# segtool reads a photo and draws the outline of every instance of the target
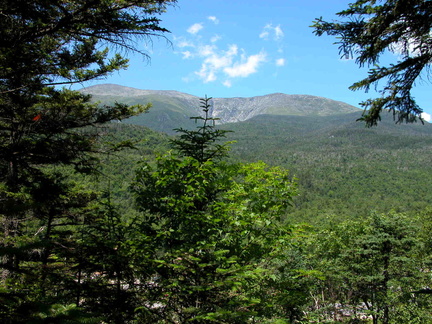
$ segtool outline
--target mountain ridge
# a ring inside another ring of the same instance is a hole
[[[174,90],[151,90],[141,89],[130,87],[114,84],[100,84],[87,87],[80,90],[81,92],[96,95],[124,96],[126,95],[133,96],[161,95],[169,95],[183,97],[191,97],[196,98],[196,96]]]
[[[111,84],[100,84],[81,89],[81,92],[92,95],[94,100],[107,104],[117,101],[129,104],[140,104],[152,103],[152,107],[149,113],[131,118],[128,122],[149,127],[159,131],[170,132],[173,128],[183,127],[187,128],[194,125],[188,118],[201,114],[199,97],[174,90],[146,90]],[[235,123],[245,121],[259,115],[267,114],[274,115],[315,116],[325,116],[358,112],[359,116],[362,110],[346,103],[319,96],[296,94],[272,93],[272,94],[250,97],[212,98],[210,114],[212,118],[218,118],[220,124]]]
[[[105,84],[101,84],[85,87],[79,90],[80,92],[96,95],[105,95],[124,96],[125,94],[135,96],[149,95],[156,94],[161,94],[185,97],[198,98],[201,97],[175,90],[156,90],[142,89],[114,84],[107,83]],[[343,102],[320,96],[304,94],[287,94],[280,92],[277,92],[268,94],[249,97],[242,97],[240,96],[230,97],[212,98],[215,99],[224,99],[222,100],[231,99],[243,99],[264,97],[271,96],[281,96],[304,97],[308,97],[328,100],[345,104],[354,107],[354,106],[347,104]]]

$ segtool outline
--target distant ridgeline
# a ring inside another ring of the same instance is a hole
[[[82,90],[82,92],[91,94],[95,100],[104,103],[122,102],[129,104],[145,104],[151,102],[153,106],[148,113],[132,118],[127,122],[149,127],[155,130],[171,133],[174,128],[183,127],[195,127],[189,117],[196,116],[201,113],[199,106],[199,97],[175,91],[140,90],[133,88],[109,84],[91,86]],[[345,103],[321,97],[306,95],[290,95],[278,93],[246,98],[213,98],[211,114],[212,118],[220,118],[220,124],[233,123],[245,121],[259,115],[304,116],[320,117],[337,115],[357,112],[357,116],[362,113],[359,109]]]

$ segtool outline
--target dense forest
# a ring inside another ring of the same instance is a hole
[[[230,228],[217,212],[211,211],[212,217],[217,217],[214,224],[203,224],[204,219],[184,220],[181,229],[172,224],[168,226],[178,238],[187,233],[209,232],[210,225],[225,235],[241,234],[241,239],[251,245],[249,235],[253,235],[253,243],[283,250],[271,252],[273,265],[259,270],[256,284],[268,287],[271,291],[255,291],[254,302],[263,312],[253,317],[256,322],[367,322],[388,317],[389,322],[429,322],[428,274],[425,270],[429,264],[428,233],[432,210],[428,207],[430,167],[427,163],[427,149],[432,139],[428,125],[394,125],[391,117],[382,122],[382,129],[366,129],[349,114],[343,117],[347,124],[337,118],[336,128],[330,127],[335,122],[322,120],[322,131],[313,125],[314,134],[305,139],[304,117],[262,116],[244,123],[224,125],[216,148],[223,153],[223,158],[209,158],[216,171],[223,172],[218,168],[250,168],[250,177],[256,177],[248,195],[242,191],[243,205],[234,205],[248,213],[260,215],[264,220],[244,221],[244,225],[254,225],[255,229]],[[171,198],[187,204],[192,190],[209,190],[202,182],[203,188],[191,186],[196,181],[189,178],[193,173],[212,180],[212,186],[222,179],[215,180],[207,169],[200,171],[189,165],[189,154],[184,147],[174,143],[183,137],[194,148],[205,140],[194,140],[195,131],[182,129],[175,137],[126,123],[106,124],[104,140],[112,142],[133,140],[135,148],[102,156],[103,166],[97,182],[89,178],[88,185],[109,193],[110,202],[116,206],[120,220],[116,225],[142,222],[141,208],[153,208],[159,222],[166,225],[163,215]],[[178,274],[163,269],[169,287],[175,279],[186,285],[177,289],[186,289],[197,298],[199,289],[211,289],[212,285],[202,277],[198,286],[189,282],[185,270],[195,272],[194,267],[204,267],[207,276],[209,269],[201,256],[194,255]],[[251,317],[254,307],[245,308],[240,312],[247,317],[241,317],[224,301],[208,315],[208,321],[242,322]],[[169,255],[170,260],[184,258],[185,248],[191,253],[202,244],[215,245],[206,239],[189,236],[175,256]],[[193,316],[173,309],[163,308],[175,322],[186,322]],[[133,193],[137,180],[144,178],[138,187],[144,186],[137,199]],[[219,208],[223,185],[218,185],[218,194],[212,198]],[[273,221],[286,234],[270,232]],[[167,244],[166,231],[153,234],[164,238],[157,245]],[[190,210],[183,216],[190,217],[202,203],[194,202],[194,212]],[[284,196],[280,196],[281,172],[285,172],[283,184]],[[160,202],[154,195],[162,190],[164,204]],[[187,304],[190,311],[201,312],[201,308]],[[215,267],[228,267],[223,258]],[[256,203],[260,204],[260,212],[250,210]],[[301,135],[292,130],[296,125],[301,126]],[[259,266],[259,254],[254,257],[253,265]],[[172,208],[187,208],[174,201]],[[271,295],[284,301],[274,300],[266,306]],[[274,207],[278,207],[277,218],[273,219]],[[246,252],[246,248],[236,241],[240,250]],[[265,232],[258,224],[265,221]],[[159,259],[161,269],[166,260]],[[210,147],[214,139],[205,137],[209,141]],[[183,188],[178,183],[189,183]],[[288,140],[283,134],[292,135]],[[211,280],[218,278],[214,273]],[[283,286],[270,288],[275,284]]]
[[[429,124],[395,125],[391,116],[385,115],[377,128],[365,128],[363,124],[356,121],[357,113],[317,118],[296,116],[259,116],[246,122],[222,126],[235,132],[229,134],[229,138],[237,141],[232,147],[232,156],[244,161],[262,160],[269,164],[282,166],[289,169],[298,180],[301,192],[295,201],[295,207],[289,213],[296,220],[307,220],[313,223],[326,214],[338,215],[355,218],[371,211],[385,212],[391,210],[405,212],[414,212],[422,210],[430,205],[432,197],[428,188],[431,182],[430,149],[432,142],[432,129]]]
[[[400,68],[394,66],[393,96],[367,103],[363,121],[378,128],[366,128],[352,115],[320,117],[260,115],[241,123],[221,125],[210,115],[210,98],[205,98],[196,103],[199,116],[191,116],[195,128],[176,127],[174,136],[129,123],[131,117],[138,116],[150,108],[147,104],[97,103],[87,94],[58,86],[85,82],[128,67],[127,59],[102,47],[107,44],[140,53],[135,47],[136,38],[161,37],[167,32],[157,17],[176,1],[90,1],[86,0],[44,1],[6,0],[0,3],[0,66],[0,316],[3,323],[431,323],[432,222],[430,164],[432,136],[430,125],[396,125],[385,117],[386,104],[397,99],[403,85],[398,84]],[[366,23],[389,23],[395,33],[395,21],[409,22],[409,12],[400,1],[387,1],[384,6],[374,6],[375,1],[358,1],[350,6],[351,14],[369,15]],[[355,37],[340,25],[327,24],[321,20],[316,23],[319,32],[343,33],[347,42],[358,42],[365,47],[360,20],[353,27],[362,37]],[[391,108],[397,121],[413,121],[420,111],[410,97]],[[414,1],[423,16],[431,13],[429,1]],[[392,77],[390,70],[376,70],[370,83],[384,75]],[[425,60],[410,59],[413,67],[424,67]],[[390,10],[390,19],[381,21],[382,9]],[[378,21],[368,18],[377,13]]]

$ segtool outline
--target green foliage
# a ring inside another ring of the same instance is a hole
[[[228,145],[232,143],[219,144],[215,141],[222,139],[228,131],[215,128],[215,122],[219,118],[213,118],[209,116],[209,113],[211,106],[210,102],[212,98],[206,98],[200,99],[201,107],[204,113],[204,117],[191,117],[194,121],[202,120],[203,124],[197,127],[197,130],[189,130],[181,128],[175,130],[182,134],[176,139],[172,140],[172,146],[180,152],[180,154],[194,158],[199,162],[204,162],[213,159],[217,159],[225,156],[228,149]]]
[[[181,138],[182,143],[174,142],[183,157],[170,153],[158,158],[154,166],[144,162],[139,170],[133,187],[139,207],[143,213],[143,219],[137,222],[139,236],[130,242],[132,251],[140,251],[143,257],[135,261],[134,268],[138,270],[140,282],[148,282],[145,294],[146,305],[139,309],[143,318],[148,322],[191,322],[202,323],[219,322],[242,323],[249,320],[264,322],[265,318],[275,320],[291,314],[293,318],[298,315],[295,309],[277,304],[278,300],[290,300],[291,296],[276,278],[290,277],[288,268],[294,264],[284,258],[292,240],[292,228],[283,225],[280,219],[296,193],[296,186],[285,169],[275,167],[271,168],[263,163],[245,164],[228,164],[218,159],[226,152],[221,145],[208,155],[202,154],[214,140],[223,135],[212,128],[207,127],[201,132],[187,132],[187,136]],[[305,293],[300,288],[298,294]]]
[[[0,87],[0,225],[3,234],[0,238],[1,275],[0,288],[0,317],[4,323],[134,323],[212,323],[292,323],[302,320],[336,320],[338,311],[349,309],[353,322],[363,313],[385,323],[430,323],[429,276],[431,265],[430,214],[428,210],[411,218],[395,213],[342,222],[341,217],[321,219],[322,229],[314,230],[306,226],[293,225],[292,198],[298,194],[296,180],[283,168],[262,163],[231,163],[227,161],[228,145],[217,142],[227,135],[227,131],[216,128],[210,115],[210,99],[202,99],[203,117],[193,117],[204,124],[196,130],[176,129],[181,134],[170,143],[178,153],[170,152],[141,164],[133,184],[133,192],[128,192],[133,166],[139,155],[150,156],[155,150],[166,151],[167,137],[109,121],[124,119],[147,109],[115,103],[105,106],[92,103],[88,95],[53,86],[81,82],[100,77],[126,67],[128,60],[101,47],[104,43],[136,51],[134,40],[165,33],[155,16],[173,1],[5,1],[1,2]],[[282,154],[279,146],[268,145],[269,131],[255,147],[267,146],[261,154],[274,165],[318,165],[331,181],[325,186],[316,175],[298,167],[298,174],[305,178],[303,204],[314,207],[307,215],[327,210],[325,205],[307,205],[316,188],[349,203],[330,206],[343,215],[353,201],[365,210],[376,201],[368,196],[362,200],[341,194],[337,187],[344,183],[355,192],[359,188],[348,179],[353,175],[375,187],[373,176],[391,168],[413,168],[412,152],[423,152],[424,146],[429,145],[427,132],[422,132],[425,141],[418,142],[418,137],[406,137],[414,151],[403,150],[404,144],[389,130],[381,153],[372,150],[374,137],[357,130],[352,132],[343,127],[326,134],[325,125],[307,124],[322,140],[317,144],[296,142],[307,131],[298,123],[293,125],[303,132],[284,139],[296,148],[296,154]],[[356,154],[381,158],[382,163],[374,166],[372,176],[370,163],[351,165],[356,155],[341,148],[346,141],[358,145]],[[424,177],[427,184],[427,175],[400,169],[413,177],[397,183],[387,194],[411,190],[408,181]],[[241,159],[249,151],[251,161],[260,156],[245,145],[236,152]],[[107,162],[98,184],[90,176],[102,162]],[[328,156],[313,153],[314,144],[321,147],[320,153],[331,152]],[[100,141],[102,134],[115,137],[110,143]],[[131,195],[135,195],[137,210],[131,205]],[[267,126],[255,127],[256,135]],[[430,9],[427,5],[419,17]]]
[[[334,322],[348,312],[359,321],[363,314],[371,314],[360,301],[360,293],[353,290],[361,285],[359,272],[375,270],[366,259],[356,267],[355,256],[363,253],[354,238],[360,238],[375,248],[385,235],[371,230],[372,218],[367,216],[370,209],[387,210],[389,205],[409,211],[408,216],[390,214],[387,218],[402,228],[408,228],[408,241],[415,240],[413,247],[406,246],[409,254],[401,269],[409,270],[408,277],[394,280],[400,286],[399,290],[389,290],[389,298],[392,305],[390,322],[397,322],[429,323],[430,295],[410,293],[427,291],[429,284],[427,276],[430,266],[430,211],[417,212],[427,201],[430,176],[427,151],[423,147],[430,145],[428,126],[412,125],[396,126],[384,120],[380,128],[366,129],[360,125],[344,124],[353,117],[349,115],[338,127],[330,127],[331,121],[309,125],[316,131],[309,135],[301,118],[292,119],[292,125],[280,117],[276,128],[273,123],[253,123],[254,134],[260,138],[260,142],[250,140],[250,133],[238,125],[235,135],[228,139],[239,139],[228,158],[240,153],[243,160],[265,159],[273,164],[284,164],[295,170],[300,183],[300,197],[292,197],[296,206],[284,211],[269,209],[265,213],[278,213],[290,223],[309,221],[316,225],[316,230],[307,227],[279,225],[288,232],[277,242],[270,238],[265,244],[279,246],[263,264],[264,271],[259,277],[264,290],[247,285],[250,295],[261,301],[247,308],[261,313],[253,318],[258,322],[265,322],[266,314],[271,313],[281,321],[292,322],[302,317],[305,322],[315,320]],[[242,211],[252,211],[259,215],[261,199],[270,207],[273,196],[264,194],[276,188],[271,181],[261,183],[270,167],[261,166],[261,162],[249,164],[235,164],[220,160],[201,163],[190,157],[182,157],[170,152],[153,161],[150,147],[162,152],[167,151],[167,138],[132,126],[115,123],[106,128],[106,132],[125,140],[130,129],[132,139],[146,138],[139,150],[129,150],[107,156],[105,161],[113,163],[108,174],[118,174],[117,170],[123,170],[128,176],[133,167],[126,162],[130,158],[137,162],[141,153],[148,155],[139,172],[149,187],[140,183],[146,194],[139,195],[140,205],[153,207],[152,211],[139,215],[129,207],[122,217],[130,220],[119,227],[125,229],[122,253],[127,255],[128,269],[133,269],[135,278],[140,278],[137,285],[128,284],[129,303],[137,306],[136,312],[129,315],[144,322],[167,322],[180,316],[203,321],[217,318],[221,321],[235,321],[236,304],[230,304],[230,310],[220,309],[207,317],[195,306],[193,296],[202,296],[200,289],[208,288],[209,300],[220,301],[211,283],[222,281],[231,274],[234,278],[240,273],[229,268],[229,251],[211,258],[207,243],[213,239],[228,245],[225,239],[204,231],[213,225],[206,214],[217,215],[219,232],[224,228],[236,233],[226,220],[235,215],[241,222],[235,227],[239,230],[248,223],[265,224],[263,218]],[[112,197],[123,203],[127,184],[127,176],[117,177],[112,176],[111,183],[115,191]],[[233,199],[231,205],[223,190],[214,195],[220,203],[206,204],[205,195],[218,188],[225,190]],[[272,230],[264,225],[250,228],[237,237],[262,232],[272,238]],[[282,134],[284,127],[290,129],[297,127],[302,133],[285,140],[276,141]],[[201,263],[221,267],[220,273],[205,275],[199,271]],[[379,278],[378,270],[363,282],[377,288],[372,279]],[[182,225],[173,217],[181,212],[187,212]],[[234,246],[244,244],[239,238],[230,245],[230,251],[239,252]],[[157,281],[172,292],[169,298],[163,295],[166,288],[158,290]],[[202,285],[196,288],[194,279],[201,275]],[[237,299],[237,305],[247,305],[247,299]],[[284,181],[282,176],[276,183],[282,187]],[[187,305],[187,316],[179,305]],[[217,287],[231,289],[228,283]],[[164,197],[160,200],[155,198],[155,192]],[[257,174],[246,182],[248,174]],[[181,244],[187,244],[188,249],[180,249]],[[169,301],[169,308],[159,308]],[[229,176],[237,183],[233,188]],[[257,280],[245,275],[249,282]],[[269,316],[269,323],[278,320]],[[183,181],[189,185],[181,190]],[[398,275],[396,265],[392,275]],[[377,260],[381,254],[374,252]],[[251,256],[256,250],[248,250]],[[258,252],[264,250],[254,246]],[[198,212],[197,206],[205,211]],[[226,218],[219,216],[230,213]],[[263,300],[270,302],[263,306]]]
[[[404,215],[393,213],[387,214],[373,214],[367,218],[355,221],[346,221],[338,224],[330,223],[310,238],[309,247],[313,251],[311,260],[315,269],[321,271],[326,277],[318,283],[314,298],[315,302],[314,308],[323,317],[332,318],[336,321],[341,315],[352,319],[366,316],[376,323],[426,322],[430,321],[430,315],[426,314],[426,310],[430,307],[430,300],[411,293],[420,287],[427,286],[429,281],[427,271],[423,270],[424,260],[419,254],[424,246],[422,241],[418,239],[418,231],[415,223]]]
[[[381,81],[387,82],[380,91],[382,97],[368,100],[361,104],[365,109],[365,115],[361,118],[368,126],[376,125],[383,110],[387,109],[393,112],[397,122],[414,122],[421,114],[422,110],[416,103],[411,93],[411,89],[424,73],[429,74],[427,68],[431,62],[432,56],[430,26],[432,6],[429,0],[419,0],[407,2],[402,0],[390,0],[381,2],[360,0],[349,4],[349,8],[337,14],[345,20],[341,22],[327,22],[320,18],[314,22],[315,33],[320,36],[325,33],[339,38],[340,50],[342,57],[355,57],[357,64],[371,66],[368,77],[352,85],[350,89],[354,90],[363,89],[367,92],[371,86],[376,85]],[[381,56],[388,51],[398,54],[400,58],[397,63],[379,67],[378,63]]]
[[[88,225],[82,227],[80,232],[76,233],[76,262],[77,282],[75,294],[80,307],[95,317],[100,317],[111,323],[127,323],[134,319],[135,310],[139,305],[137,295],[137,283],[132,266],[131,256],[128,242],[134,234],[130,226],[130,221],[122,219],[111,199],[110,194],[106,193],[105,198],[89,207],[87,211]]]
[[[284,211],[274,210],[291,224],[307,221],[313,222],[317,228],[281,225],[289,234],[282,237],[280,243],[270,239],[264,244],[279,246],[265,262],[261,285],[269,289],[261,290],[248,286],[252,296],[265,296],[251,308],[263,315],[254,315],[257,322],[266,322],[264,318],[270,311],[282,321],[293,322],[303,316],[305,322],[315,320],[332,322],[346,318],[348,313],[357,320],[364,314],[370,316],[374,311],[368,311],[361,300],[361,285],[369,285],[378,291],[377,296],[386,296],[379,289],[380,269],[375,266],[380,259],[379,244],[390,230],[378,220],[382,217],[407,237],[397,243],[394,252],[403,250],[397,244],[402,244],[407,255],[400,258],[403,265],[391,266],[398,290],[389,289],[387,299],[381,297],[379,313],[384,314],[383,306],[389,299],[392,306],[390,322],[398,322],[429,323],[430,295],[410,293],[427,291],[429,284],[427,276],[430,266],[430,211],[417,212],[422,199],[427,199],[429,175],[425,146],[430,145],[427,126],[406,125],[397,127],[390,122],[383,122],[379,129],[366,129],[360,125],[343,124],[335,128],[328,127],[332,122],[312,126],[317,130],[309,136],[303,122],[295,119],[286,127],[286,120],[278,119],[282,124],[253,123],[254,134],[262,140],[248,143],[250,137],[245,124],[238,124],[235,135],[238,140],[228,159],[239,153],[244,160],[266,159],[273,164],[286,164],[295,170],[300,183],[299,192],[304,197],[293,197],[297,208],[291,207]],[[252,211],[259,215],[260,201],[267,201],[266,206],[271,206],[271,196],[264,193],[275,188],[271,181],[266,184],[258,180],[267,178],[260,162],[249,164],[230,164],[221,160],[199,163],[191,157],[179,157],[171,152],[153,161],[149,155],[149,162],[142,164],[143,178],[149,187],[141,183],[146,192],[138,197],[143,206],[154,206],[152,212],[134,218],[127,250],[137,277],[147,284],[136,290],[136,298],[151,301],[140,307],[135,315],[144,321],[157,322],[158,314],[166,319],[191,316],[197,322],[202,311],[190,306],[188,315],[180,315],[184,309],[177,305],[193,305],[193,296],[201,295],[199,288],[210,287],[212,282],[229,274],[229,267],[220,273],[206,277],[198,271],[200,263],[222,267],[229,252],[209,261],[208,246],[203,243],[213,239],[227,244],[222,238],[199,231],[211,228],[212,224],[205,214],[218,215],[218,230],[232,228],[223,221],[235,215],[240,222],[237,228],[256,221],[259,225],[263,219],[242,211]],[[387,215],[377,214],[375,223],[368,215],[370,209],[388,210],[388,204],[407,209],[409,217],[394,213]],[[284,126],[289,129],[297,127],[304,132],[282,143],[276,140]],[[202,200],[205,194],[219,188],[225,188],[215,195],[220,203],[207,204]],[[166,287],[173,290],[170,299],[155,287],[156,277]],[[220,321],[232,321],[237,308],[233,308],[222,318],[222,308],[216,313]],[[373,248],[374,262],[363,256],[362,241]],[[178,211],[189,212],[182,226],[172,217]],[[245,233],[262,233],[272,237],[263,224],[263,229],[250,227]],[[169,300],[170,310],[153,309]],[[193,279],[201,275],[203,285],[196,288]],[[237,253],[236,244],[242,246],[243,240],[239,240],[229,248]],[[184,182],[190,186],[181,192],[178,184]],[[327,190],[333,190],[332,198],[340,196],[339,200],[331,200]],[[180,249],[176,244],[189,244],[189,249]],[[232,188],[228,175],[238,183]],[[164,196],[161,200],[155,199],[154,192]],[[229,193],[233,203],[222,198]],[[196,254],[197,247],[208,254]],[[197,213],[196,206],[201,206],[205,211]],[[284,181],[282,176],[276,183],[282,186]],[[305,188],[305,178],[313,184]],[[209,300],[220,300],[215,293]],[[228,218],[219,217],[225,213],[230,213]],[[270,302],[267,306],[262,304],[263,299]],[[121,125],[122,129],[130,129],[128,125]],[[370,189],[380,195],[370,195]],[[216,317],[202,317],[203,321]],[[271,207],[265,213],[273,214]],[[278,320],[269,316],[269,322]],[[205,184],[206,177],[213,180]],[[253,178],[245,181],[249,174]]]
[[[107,106],[100,106],[90,102],[90,96],[63,88],[54,87],[64,84],[80,83],[104,76],[127,67],[127,60],[118,54],[111,54],[106,45],[140,52],[135,46],[134,41],[139,38],[161,35],[167,31],[159,25],[159,21],[155,16],[173,1],[51,1],[5,0],[0,3],[1,18],[0,23],[0,103],[0,215],[1,301],[4,306],[0,311],[5,323],[24,321],[35,313],[35,305],[68,305],[79,302],[74,293],[76,254],[75,235],[78,227],[86,223],[84,210],[98,195],[85,185],[71,180],[75,173],[90,173],[97,169],[99,162],[95,154],[101,150],[98,140],[102,132],[101,125],[112,120],[121,120],[145,111],[149,106],[136,105],[132,107],[117,103]]]
[[[262,160],[271,165],[277,165],[287,168],[298,178],[299,196],[294,199],[295,207],[291,209],[288,218],[290,222],[308,222],[312,224],[319,224],[321,219],[327,215],[339,215],[341,219],[362,217],[373,210],[384,213],[390,209],[414,215],[432,203],[432,193],[429,189],[432,178],[432,168],[430,162],[432,152],[426,148],[432,145],[432,129],[430,124],[395,125],[389,116],[383,119],[378,128],[366,128],[361,124],[355,122],[356,114],[348,114],[336,116],[315,118],[295,116],[259,116],[245,122],[226,125],[224,128],[235,131],[227,135],[227,140],[237,140],[230,153],[230,159],[237,161],[248,162]]]
[[[208,161],[201,163],[192,158],[179,158],[169,155],[159,158],[154,171],[147,163],[139,170],[135,187],[138,205],[148,214],[141,224],[139,232],[147,234],[134,242],[140,241],[150,259],[148,264],[139,266],[147,271],[145,281],[154,280],[154,287],[149,287],[150,305],[164,305],[151,311],[166,319],[187,320],[211,320],[241,322],[252,316],[259,318],[276,314],[271,299],[263,297],[275,288],[271,283],[271,274],[275,271],[271,266],[276,258],[280,258],[289,243],[291,230],[279,221],[296,190],[285,171],[277,168],[268,169],[263,163],[240,166]]]
[[[34,318],[28,322],[29,324],[58,323],[63,323],[68,324],[79,323],[86,324],[84,323],[95,324],[100,323],[100,318],[94,317],[81,311],[75,304],[64,305],[58,304],[49,305],[49,308],[44,309],[34,315]]]

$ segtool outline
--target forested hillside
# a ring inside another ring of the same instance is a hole
[[[390,298],[399,305],[392,307],[394,313],[391,317],[394,322],[430,318],[425,308],[429,299],[423,295],[410,295],[409,290],[422,291],[427,279],[415,269],[421,264],[429,264],[428,250],[431,215],[429,206],[432,199],[430,193],[431,169],[430,165],[432,137],[430,124],[395,125],[390,115],[385,117],[379,128],[365,128],[363,124],[355,121],[356,113],[343,116],[320,118],[293,116],[286,117],[265,115],[253,118],[246,122],[226,125],[224,129],[234,131],[225,134],[228,140],[237,141],[230,145],[229,161],[244,163],[262,161],[274,166],[282,166],[290,170],[289,178],[299,183],[297,195],[288,198],[293,202],[281,215],[284,226],[294,226],[289,249],[286,245],[283,252],[291,261],[278,266],[292,268],[278,273],[276,282],[295,289],[283,298],[291,304],[284,312],[293,324],[298,317],[297,306],[306,306],[309,321],[326,318],[331,323],[342,322],[344,318],[364,318],[364,324],[373,316],[381,317],[388,304],[386,300]],[[140,145],[144,149],[147,143],[160,154],[169,148],[166,143],[169,138],[142,127],[124,124],[114,124],[109,127],[111,133],[136,139],[150,137]],[[404,282],[402,291],[396,292],[381,285],[383,271],[388,271],[391,282]],[[137,160],[142,152],[133,150],[113,160],[125,165],[128,159]],[[117,183],[125,183],[131,168],[125,167],[126,172],[113,177],[113,190]],[[116,194],[120,204],[126,203],[124,191]],[[153,164],[153,155],[146,156],[147,163]],[[364,299],[371,303],[369,307],[360,306]],[[308,295],[314,299],[313,307],[308,301]]]
[[[395,124],[390,114],[385,116],[379,127],[368,128],[362,123],[355,120],[360,116],[354,113],[340,115],[315,117],[307,116],[287,116],[261,115],[244,122],[226,124],[219,127],[233,132],[227,134],[226,140],[232,141],[230,159],[242,162],[250,162],[263,161],[271,165],[287,168],[298,181],[300,193],[294,200],[294,205],[287,216],[290,221],[306,220],[315,223],[329,215],[337,215],[342,218],[353,218],[366,215],[373,211],[384,212],[390,210],[414,213],[430,205],[432,201],[432,191],[428,189],[432,179],[432,166],[429,162],[432,157],[432,127],[429,123],[405,124]],[[128,126],[127,122],[111,127],[122,129],[123,135],[139,141],[140,137],[135,132],[140,129],[144,132],[145,128]],[[140,151],[133,151],[127,154],[135,161],[139,159]],[[146,140],[141,144],[146,151]],[[161,146],[158,151],[163,151],[167,146]],[[128,159],[122,158],[124,165]]]
[[[92,88],[95,92],[72,90],[72,85],[100,79],[128,67],[127,52],[147,56],[136,42],[164,36],[169,31],[160,25],[160,16],[177,1],[0,0],[0,199],[0,322],[7,324],[23,323],[202,324],[227,323],[237,324],[363,323],[371,324],[432,323],[431,274],[432,265],[431,124],[395,125],[383,110],[390,101],[397,120],[412,122],[421,111],[410,95],[411,86],[422,69],[429,64],[431,2],[418,0],[414,20],[404,1],[386,1],[376,7],[375,1],[358,1],[350,6],[350,13],[367,14],[367,25],[384,7],[393,36],[402,23],[402,35],[384,44],[384,49],[403,38],[405,46],[415,35],[420,46],[411,54],[405,48],[405,65],[369,71],[373,77],[355,86],[366,87],[385,76],[390,80],[392,95],[363,104],[371,109],[363,118],[370,126],[383,119],[375,129],[358,122],[359,109],[341,102],[310,95],[289,95],[278,93],[248,98],[199,98],[175,91],[150,91],[110,85]],[[386,28],[361,29],[365,20],[339,26],[319,20],[314,23],[319,32],[342,33],[353,26],[360,37],[346,37],[343,41],[362,41],[372,31]],[[253,71],[263,58],[233,65],[239,78]],[[418,33],[405,23],[425,18],[427,22]],[[401,86],[401,69],[415,74]],[[197,32],[197,24],[189,33]]]
[[[409,212],[416,211],[430,205],[432,201],[432,194],[429,186],[432,180],[432,167],[430,163],[432,156],[432,125],[425,123],[396,125],[390,114],[384,117],[379,126],[374,128],[366,128],[363,123],[356,121],[358,113],[330,117],[270,116],[258,116],[248,121],[223,127],[234,131],[228,138],[238,141],[232,147],[232,154],[241,160],[248,161],[262,160],[272,165],[278,165],[288,168],[298,179],[300,187],[300,195],[295,201],[295,206],[290,217],[313,221],[316,216],[323,217],[327,214],[336,214],[345,217],[357,217],[373,211],[395,210]]]

